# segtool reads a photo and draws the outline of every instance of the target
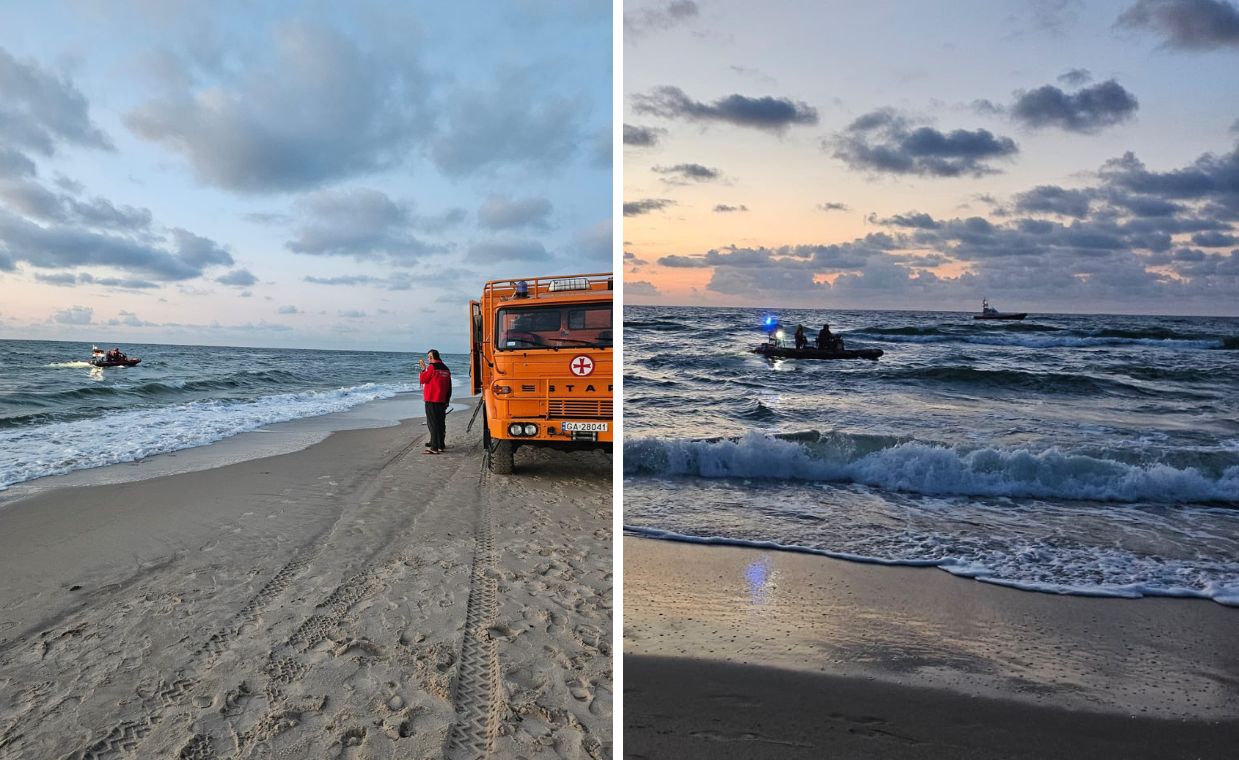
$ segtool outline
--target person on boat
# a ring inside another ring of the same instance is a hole
[[[839,351],[843,349],[842,339],[831,332],[828,324],[824,324],[822,329],[817,336],[816,345],[819,350],[832,350]]]
[[[808,343],[803,324],[798,324],[794,337],[796,349],[802,349],[807,347]]]

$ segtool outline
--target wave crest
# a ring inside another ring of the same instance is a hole
[[[1039,451],[985,447],[967,450],[939,444],[879,436],[858,436],[841,433],[801,434],[792,439],[751,432],[740,438],[708,441],[679,439],[637,439],[624,443],[624,476],[660,476],[679,475],[712,478],[753,478],[854,483],[917,494],[1049,498],[1099,501],[1180,503],[1239,502],[1239,465],[1232,465],[1214,475],[1193,467],[1178,468],[1164,464],[1139,465],[1099,456],[1063,451],[1055,448]]]

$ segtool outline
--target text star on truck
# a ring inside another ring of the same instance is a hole
[[[480,300],[470,302],[471,326],[470,375],[473,395],[482,394],[483,435],[491,471],[501,474],[512,473],[516,448],[533,445],[569,449],[613,449],[613,364],[613,274],[603,273],[490,281],[484,287]]]

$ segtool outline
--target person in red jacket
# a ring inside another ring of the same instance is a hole
[[[419,381],[422,386],[429,437],[424,453],[431,454],[441,454],[445,447],[445,419],[451,395],[451,372],[442,360],[438,350],[432,349],[427,352],[427,360],[419,359],[420,374]]]

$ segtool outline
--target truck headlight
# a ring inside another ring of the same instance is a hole
[[[510,435],[518,436],[522,435],[522,425],[518,423],[511,423],[508,427],[508,431]]]
[[[525,424],[523,427],[523,431],[526,436],[532,436],[537,434],[537,426],[533,424]]]

